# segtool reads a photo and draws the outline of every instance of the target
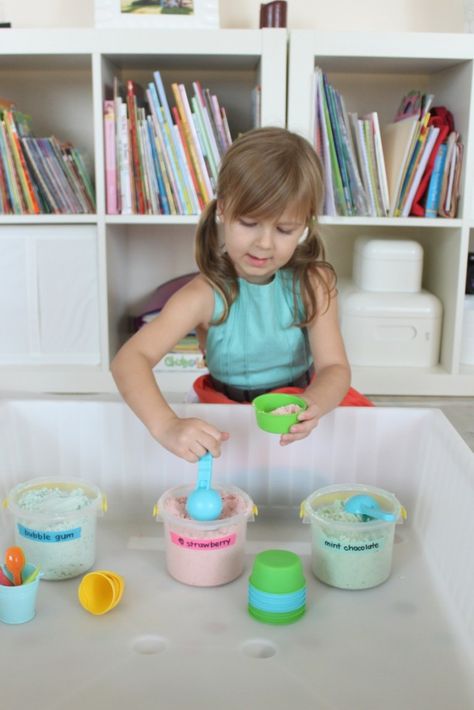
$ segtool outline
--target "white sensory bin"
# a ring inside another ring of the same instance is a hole
[[[474,456],[440,411],[431,409],[341,408],[326,416],[308,439],[286,447],[256,426],[252,408],[240,405],[176,405],[179,415],[200,416],[232,434],[214,465],[214,484],[239,486],[259,506],[259,516],[248,529],[244,574],[223,587],[193,588],[171,579],[165,568],[163,528],[152,519],[153,504],[166,488],[195,482],[196,468],[163,450],[122,402],[115,398],[59,397],[4,399],[0,401],[0,493],[3,498],[17,483],[37,476],[78,477],[97,486],[108,497],[109,513],[98,521],[96,569],[110,569],[125,577],[125,593],[119,605],[105,616],[95,617],[82,610],[76,595],[80,578],[40,583],[35,620],[15,627],[1,624],[2,654],[1,705],[9,709],[83,710],[87,707],[119,710],[200,709],[344,710],[353,709],[467,710],[474,707],[474,567],[472,561],[474,478]],[[300,503],[317,488],[340,483],[362,483],[391,491],[408,511],[407,522],[396,526],[391,576],[381,586],[354,591],[332,588],[316,580],[310,568],[311,530],[298,516]],[[301,556],[307,583],[307,611],[299,621],[286,627],[258,623],[247,613],[247,584],[255,553],[272,548],[292,550]],[[1,550],[13,543],[12,516],[7,509],[1,513]]]

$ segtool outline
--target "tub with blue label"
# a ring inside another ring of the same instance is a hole
[[[16,544],[23,548],[28,562],[40,567],[44,580],[57,580],[71,578],[82,574],[93,566],[96,553],[96,527],[98,515],[106,511],[106,501],[100,490],[95,486],[78,479],[56,480],[49,478],[36,478],[19,484],[11,490],[5,502],[14,519],[15,539]]]

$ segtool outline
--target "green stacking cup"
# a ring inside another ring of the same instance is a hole
[[[305,595],[306,583],[300,558],[293,552],[283,550],[273,549],[259,553],[255,558],[249,582],[249,599],[248,610],[251,616],[263,622],[274,624],[287,624],[297,620],[305,613],[305,601],[301,599],[301,594]],[[257,597],[261,598],[269,597],[268,602],[262,601],[259,607],[252,603],[251,599]],[[281,600],[285,608],[275,612],[274,606]],[[295,605],[293,599],[298,600]]]
[[[258,426],[263,430],[270,433],[281,434],[289,433],[291,426],[297,423],[300,412],[284,414],[273,414],[274,410],[284,406],[295,404],[301,408],[301,411],[306,410],[308,406],[307,402],[298,396],[284,393],[268,393],[256,397],[252,402],[252,406],[254,407]]]

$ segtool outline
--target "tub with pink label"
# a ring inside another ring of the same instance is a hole
[[[248,495],[239,488],[231,486],[226,487],[214,486],[223,498],[223,510],[218,520],[203,522],[190,519],[185,510],[187,496],[193,491],[193,485],[174,487],[163,493],[155,507],[156,519],[163,522],[164,526],[166,565],[170,575],[180,582],[195,586],[216,586],[228,583],[240,576],[244,569],[244,561],[247,523],[253,520],[256,513],[256,507]]]

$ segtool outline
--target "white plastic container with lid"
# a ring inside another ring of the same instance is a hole
[[[474,295],[465,295],[462,334],[460,363],[468,365],[474,365]]]
[[[415,293],[420,291],[422,279],[423,249],[418,242],[411,240],[398,240],[378,238],[374,239],[362,236],[356,239],[354,247],[353,270],[353,280],[360,289],[379,292],[402,292]]]
[[[185,503],[188,495],[195,489],[191,485],[182,485],[165,491],[155,505],[154,514],[156,520],[164,523],[166,567],[170,575],[180,582],[193,586],[211,587],[229,583],[241,575],[244,569],[247,523],[254,520],[257,509],[250,497],[242,490],[234,486],[214,486],[222,496],[224,507],[221,515],[218,519],[210,521],[200,521],[189,518],[185,511]]]
[[[442,305],[437,297],[425,291],[418,293],[373,293],[356,288],[349,282],[339,284],[341,329],[349,360],[353,366],[389,366],[432,367],[438,363],[442,320]]]
[[[312,571],[319,580],[331,586],[347,589],[365,589],[379,585],[389,577],[391,571],[395,524],[401,523],[406,514],[396,497],[391,493],[378,487],[353,483],[331,485],[318,489],[301,503],[300,517],[307,523],[312,523]],[[372,496],[384,511],[394,515],[394,522],[389,522],[376,519],[362,522],[359,516],[344,513],[342,505],[350,496],[364,494]]]
[[[72,578],[85,572],[94,565],[96,553],[96,517],[107,510],[106,500],[97,486],[78,479],[35,478],[19,484],[11,490],[4,504],[10,511],[14,519],[16,544],[23,548],[27,561],[41,568],[44,580],[58,580]]]

